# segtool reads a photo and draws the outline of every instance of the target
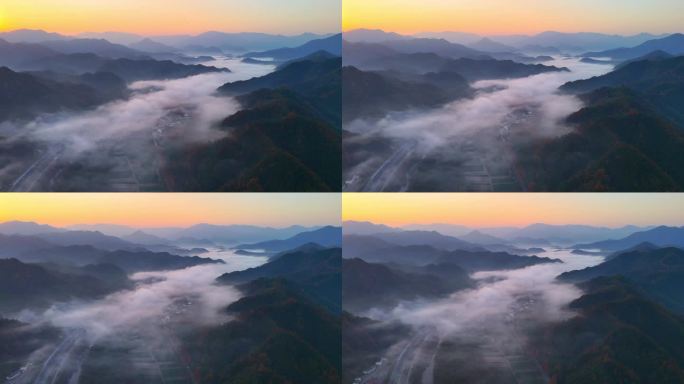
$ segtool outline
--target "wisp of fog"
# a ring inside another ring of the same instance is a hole
[[[565,307],[573,300],[581,296],[581,291],[572,284],[558,282],[555,278],[563,272],[580,269],[599,264],[604,258],[597,256],[574,255],[568,250],[540,253],[539,256],[559,259],[564,263],[540,264],[521,269],[505,271],[481,272],[476,273],[471,276],[479,282],[477,288],[458,292],[447,298],[430,302],[423,301],[402,303],[392,311],[388,312],[373,310],[367,314],[373,318],[387,320],[398,320],[417,328],[426,327],[436,330],[441,337],[447,337],[462,333],[478,333],[485,331],[490,334],[512,332],[505,322],[512,312],[518,310],[521,297],[534,299],[533,320],[542,322],[562,320],[574,314]]]
[[[272,71],[273,66],[246,64],[237,59],[218,59],[204,64],[229,69],[233,72],[203,74],[175,80],[151,81],[141,81],[133,83],[128,88],[134,93],[129,99],[110,102],[92,111],[74,114],[61,115],[38,119],[30,123],[25,127],[29,135],[39,140],[68,146],[69,152],[74,154],[93,149],[97,143],[107,139],[124,137],[129,134],[141,131],[153,131],[158,121],[172,109],[182,107],[192,111],[192,119],[183,138],[189,141],[206,140],[217,137],[218,132],[210,130],[212,126],[224,118],[238,111],[239,105],[233,97],[217,96],[216,91],[222,84],[264,75]]]
[[[544,64],[568,68],[571,72],[550,72],[519,79],[485,80],[472,84],[477,91],[476,96],[470,99],[458,100],[440,108],[427,111],[391,114],[379,121],[370,122],[358,119],[344,128],[353,132],[378,134],[389,138],[411,140],[418,144],[417,149],[427,152],[456,138],[476,133],[484,129],[502,126],[506,118],[516,110],[526,106],[535,110],[538,124],[530,127],[527,133],[532,137],[557,136],[570,130],[563,122],[566,117],[581,108],[582,103],[576,96],[559,93],[558,88],[567,82],[605,74],[613,70],[611,65],[581,63],[577,58],[559,58]]]
[[[107,336],[118,331],[146,327],[159,323],[168,307],[178,298],[189,298],[198,304],[192,307],[199,310],[193,312],[191,319],[199,325],[215,324],[228,319],[221,311],[228,305],[241,297],[239,291],[233,287],[214,284],[216,278],[222,274],[259,266],[265,262],[265,258],[259,257],[236,255],[230,251],[215,251],[203,256],[224,260],[225,264],[209,264],[173,271],[136,273],[130,277],[137,283],[134,289],[114,293],[100,300],[89,302],[76,302],[52,307],[43,313],[37,314],[25,312],[19,318],[33,321],[40,320],[61,328],[70,329],[84,329],[91,341]]]

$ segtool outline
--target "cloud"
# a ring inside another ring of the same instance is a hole
[[[223,258],[226,264],[203,265],[176,271],[136,273],[130,277],[138,284],[134,289],[113,293],[102,299],[90,302],[75,302],[54,306],[41,314],[24,313],[19,318],[33,322],[42,320],[60,328],[71,329],[84,329],[92,340],[99,339],[123,330],[128,331],[137,328],[149,329],[150,324],[163,324],[168,313],[173,310],[174,303],[179,299],[193,303],[190,309],[189,320],[199,325],[215,324],[228,320],[222,309],[242,296],[235,287],[214,284],[216,278],[224,273],[257,266],[264,262],[263,258],[240,256],[229,253],[215,253],[209,256]],[[149,335],[151,339],[157,335]]]
[[[552,65],[570,67],[572,72],[558,72],[541,74],[519,79],[497,80],[486,80],[477,82],[472,86],[479,92],[474,98],[456,101],[441,108],[428,111],[392,114],[381,120],[371,123],[361,120],[354,121],[345,128],[351,131],[378,134],[389,138],[414,141],[423,152],[428,152],[451,141],[470,135],[476,135],[481,131],[506,125],[508,120],[515,111],[524,108],[531,110],[535,114],[533,123],[527,125],[525,134],[530,138],[560,135],[570,130],[563,122],[566,117],[581,108],[581,101],[575,96],[558,93],[558,87],[569,81],[599,75],[611,70],[609,66],[586,64],[574,59],[569,59],[548,63]]]
[[[466,333],[474,335],[484,331],[491,334],[498,333],[504,335],[515,331],[515,327],[508,325],[513,316],[527,316],[529,321],[545,322],[562,320],[573,315],[567,308],[567,304],[581,296],[581,292],[575,285],[556,282],[555,277],[564,272],[598,264],[602,261],[602,257],[573,255],[568,251],[539,255],[562,259],[565,263],[551,264],[543,264],[510,271],[480,272],[472,276],[480,282],[477,288],[458,292],[445,299],[433,301],[420,301],[403,303],[390,312],[371,310],[366,315],[383,320],[397,320],[417,328],[426,327],[434,328],[442,338]]]

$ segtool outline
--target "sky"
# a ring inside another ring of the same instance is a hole
[[[665,225],[680,226],[684,225],[684,194],[674,194],[660,193],[656,194],[600,193],[589,194],[583,193],[553,193],[541,194],[533,193],[515,194],[481,193],[424,194],[420,193],[403,194],[395,193],[345,193],[343,197],[343,220],[348,221],[366,221],[393,226],[412,224],[458,224],[473,227],[514,226],[520,227],[535,223],[558,224],[578,224],[617,227],[628,225]]]
[[[325,33],[338,32],[340,28],[341,0],[192,0],[0,0],[0,31],[19,29],[39,29],[66,34],[75,34],[83,32],[102,32],[113,31],[134,33],[146,35],[197,34],[207,31],[242,32],[258,32],[296,34],[304,32]]]
[[[634,34],[643,32],[658,33],[680,32],[684,27],[684,1],[679,0],[411,0],[343,0],[343,30],[370,28],[409,34],[423,32],[459,31],[486,35],[509,34],[532,34],[550,30],[565,32],[597,32],[619,34]]]
[[[80,224],[117,224],[141,228],[150,227],[167,227],[188,226],[199,223],[220,224],[243,224],[282,227],[293,225],[317,226],[322,225],[340,225],[341,198],[339,194],[326,194],[224,193],[72,193],[56,194],[24,193],[10,194],[0,194],[0,222],[11,221],[32,221],[55,226],[66,226]]]

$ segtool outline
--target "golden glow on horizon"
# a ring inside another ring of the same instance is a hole
[[[459,31],[486,35],[509,34],[533,34],[545,31],[576,32],[598,32],[622,34],[634,34],[643,32],[660,33],[678,32],[684,24],[684,3],[680,0],[636,0],[627,2],[615,0],[603,0],[599,2],[588,0],[401,0],[344,0],[343,5],[343,30],[367,28],[410,34],[425,32]]]
[[[328,33],[340,31],[340,10],[339,0],[291,0],[287,2],[280,0],[252,0],[248,2],[238,0],[96,0],[0,0],[0,15],[4,15],[5,23],[0,24],[0,30],[5,31],[20,29],[38,29],[70,35],[86,32],[105,32],[112,31],[133,33],[145,35],[196,34],[208,31],[239,32],[257,32],[291,34],[306,32]]]
[[[655,194],[561,194],[553,193],[545,194],[529,193],[515,194],[481,193],[426,194],[416,193],[401,194],[397,193],[345,193],[343,197],[343,221],[366,221],[390,225],[447,223],[477,227],[506,226],[523,226],[535,223],[558,224],[578,224],[611,226],[636,225],[684,225],[684,195],[663,193]]]
[[[49,194],[31,193],[6,193],[0,195],[0,222],[11,221],[30,221],[57,226],[65,226],[77,224],[116,224],[140,227],[188,226],[199,223],[222,224],[240,224],[273,226],[308,225],[339,225],[341,214],[341,197],[336,194],[311,194],[239,193],[235,194],[171,193],[53,193]]]

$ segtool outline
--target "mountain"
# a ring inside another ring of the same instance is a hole
[[[515,47],[509,46],[493,40],[489,38],[482,38],[482,39],[468,45],[469,47],[474,49],[478,51],[487,52],[513,52],[517,50]]]
[[[249,250],[250,249],[263,250],[267,252],[280,252],[289,250],[311,243],[320,245],[326,247],[342,247],[342,227],[327,226],[313,231],[300,233],[290,238],[281,240],[273,240],[251,244],[245,244],[237,246],[236,248]]]
[[[7,235],[28,235],[26,236],[34,235],[42,233],[55,232],[60,232],[65,230],[48,225],[39,224],[34,222],[12,221],[7,221],[9,222],[0,223],[0,233]]]
[[[47,41],[64,40],[70,39],[69,37],[55,33],[50,33],[42,30],[21,29],[17,30],[0,33],[0,39],[14,43],[38,43]]]
[[[68,245],[60,246],[46,242],[37,237],[14,236],[0,237],[0,257],[10,257],[15,258],[22,262],[35,263],[43,263],[63,267],[85,267],[89,265],[102,264],[113,265],[128,273],[182,269],[203,264],[222,263],[222,261],[207,258],[180,256],[165,252],[157,252],[140,249],[107,251],[91,245]]]
[[[385,225],[381,224],[377,224],[369,222],[351,221],[343,221],[343,231],[344,235],[369,235],[377,233],[388,232],[394,232],[399,230]]]
[[[402,232],[379,233],[372,236],[396,245],[406,246],[413,245],[427,245],[438,249],[449,250],[466,250],[477,251],[485,249],[480,246],[467,242],[455,237],[443,235],[435,231],[400,231]]]
[[[401,301],[408,301],[423,298],[436,298],[445,296],[458,290],[472,287],[474,284],[465,271],[456,266],[450,269],[448,276],[443,278],[423,270],[407,272],[381,264],[369,263],[360,259],[344,259],[342,265],[342,298],[345,311],[359,312],[374,308],[391,309]],[[447,266],[432,266],[443,270]]]
[[[642,245],[631,250],[616,254],[597,266],[564,273],[557,278],[562,281],[575,282],[582,282],[601,277],[613,277],[620,276],[636,286],[641,294],[680,314],[684,314],[684,250],[670,247],[662,248],[655,248],[651,245]]]
[[[681,109],[675,109],[677,98],[672,98],[663,105],[658,106],[658,113],[652,106],[654,98],[659,100],[670,92],[678,94],[677,88],[665,87],[659,91],[655,89],[653,99],[649,100],[635,92],[624,88],[603,88],[582,97],[586,106],[569,117],[567,122],[575,128],[573,132],[554,139],[537,140],[520,146],[517,150],[516,166],[527,189],[533,191],[676,191],[684,189],[684,131],[659,113],[664,110],[672,111],[673,117],[682,116]]]
[[[443,32],[430,32],[418,33],[413,37],[423,38],[444,39],[451,42],[460,44],[467,45],[471,44],[483,39],[483,37],[479,35],[470,33],[454,31],[445,31]]]
[[[622,276],[630,278],[637,278],[643,275],[650,275],[660,272],[671,272],[675,271],[684,272],[684,250],[678,248],[670,247],[651,249],[647,247],[644,249],[638,249],[621,253],[610,259],[596,266],[561,274],[558,279],[564,281],[577,282],[581,282],[604,276]]]
[[[131,33],[123,32],[107,31],[109,32],[86,32],[80,33],[75,37],[83,39],[93,39],[106,40],[113,43],[123,45],[128,45],[140,41],[144,39],[144,37],[140,35]]]
[[[621,239],[601,241],[587,244],[578,244],[572,248],[591,249],[597,249],[614,251],[623,250],[636,246],[643,243],[650,243],[657,246],[669,246],[684,247],[684,227],[674,227],[660,226],[649,230],[634,233],[626,237]]]
[[[475,58],[464,57],[458,58],[451,58],[432,51],[409,53],[391,53],[367,54],[361,51],[358,57],[346,53],[345,63],[356,64],[361,70],[384,71],[393,71],[408,74],[433,75],[433,73],[456,73],[471,82],[486,79],[501,79],[525,77],[537,74],[549,72],[568,71],[568,68],[561,68],[539,64],[525,64],[506,59],[499,60],[484,56],[479,56]]]
[[[356,29],[352,30],[343,32],[343,36],[344,40],[351,42],[380,43],[388,41],[397,40],[404,40],[410,38],[406,36],[391,32],[387,32],[377,29]]]
[[[341,66],[340,58],[306,58],[285,64],[277,70],[267,75],[246,80],[229,83],[223,85],[219,88],[219,92],[230,94],[243,94],[256,91],[263,88],[277,88],[284,87],[303,92],[315,88],[317,83],[323,78],[329,76],[331,72],[340,70]]]
[[[341,307],[341,248],[323,249],[319,247],[308,247],[286,253],[259,267],[220,276],[216,282],[227,284],[237,284],[244,297],[226,307],[225,313],[231,316],[231,320],[182,334],[182,350],[189,356],[190,368],[197,378],[203,382],[251,383],[255,382],[292,383],[340,383],[341,339],[340,319]]]
[[[105,101],[105,97],[101,96],[95,89],[82,84],[62,83],[44,79],[28,74],[15,72],[5,67],[0,67],[0,121],[11,119],[30,119],[38,114],[47,113],[53,113],[66,110],[82,110],[95,107]]]
[[[168,60],[163,61],[151,60],[142,60],[118,59],[105,62],[99,69],[99,71],[113,73],[127,81],[132,82],[140,80],[162,80],[182,78],[205,73],[230,72],[228,68],[220,68],[198,64],[193,65],[181,64]]]
[[[224,138],[210,143],[201,143],[192,148],[183,148],[168,154],[165,172],[173,177],[174,190],[227,191],[340,191],[342,186],[341,175],[341,59],[322,59],[315,57],[288,64],[263,78],[227,84],[218,89],[223,93],[232,94],[253,91],[236,97],[244,109],[226,118],[219,127],[231,134]],[[221,167],[207,166],[221,163]]]
[[[242,286],[244,297],[229,306],[226,312],[234,319],[217,326],[206,327],[183,336],[182,347],[191,362],[190,368],[200,382],[226,382],[245,384],[257,382],[262,383],[340,383],[341,340],[340,317],[313,303],[285,279],[260,279]]]
[[[141,40],[134,43],[128,44],[129,47],[138,51],[149,53],[168,53],[177,51],[177,49],[168,45],[160,43],[148,38],[146,38]]]
[[[502,35],[493,37],[495,40],[505,44],[516,46],[533,45],[549,47],[554,47],[566,52],[579,53],[595,50],[602,50],[623,47],[635,46],[656,38],[661,37],[655,35],[644,33],[628,36],[586,32],[572,33],[568,33],[552,31],[547,31],[532,36],[522,35]]]
[[[364,72],[354,67],[344,67],[342,71],[342,81],[344,85],[342,91],[343,107],[343,121],[351,121],[358,118],[380,118],[386,116],[389,112],[413,109],[435,108],[456,99],[470,96],[473,92],[466,80],[458,74],[454,74],[452,81],[442,83],[452,85],[446,90],[440,86],[428,83],[428,78],[412,82],[400,80],[380,73],[370,72]]]
[[[69,40],[54,40],[41,42],[40,44],[55,51],[66,54],[83,53],[91,53],[103,57],[116,59],[121,58],[133,59],[140,58],[144,58],[144,53],[119,44],[115,44],[103,39],[73,39]]]
[[[480,58],[486,55],[485,53],[472,49],[460,44],[455,44],[443,39],[414,38],[412,39],[387,41],[382,44],[400,53],[434,53],[441,56],[454,59],[461,58]]]
[[[684,322],[681,317],[643,296],[639,291],[639,287],[621,278],[600,278],[582,285],[584,295],[570,304],[570,309],[578,313],[576,317],[535,330],[530,335],[530,349],[534,350],[536,358],[545,369],[551,380],[559,384],[576,383],[614,383],[623,382],[646,383],[675,383],[684,381]]]
[[[645,55],[629,60],[624,61],[617,65],[616,65],[615,69],[620,69],[634,62],[643,61],[657,61],[674,58],[675,56],[661,50],[656,50]],[[589,57],[584,59],[590,59]]]
[[[501,233],[494,229],[484,229],[483,232],[508,239],[515,238],[544,239],[552,242],[563,243],[563,244],[603,240],[608,239],[618,239],[647,228],[634,226],[630,225],[617,228],[602,227],[585,225],[553,225],[541,223],[535,223],[522,228],[508,229]]]
[[[340,292],[341,248],[329,248],[309,247],[286,252],[262,266],[241,271],[223,274],[216,279],[219,284],[242,284],[260,279],[285,279],[300,291],[300,294],[334,313],[339,314],[341,310]]]
[[[562,261],[545,257],[531,256],[522,256],[514,255],[504,252],[474,251],[457,250],[444,253],[433,261],[434,264],[439,264],[456,265],[470,272],[504,270],[510,270],[523,268],[539,264],[554,263],[561,263]]]
[[[508,242],[495,236],[489,235],[479,231],[475,230],[468,233],[459,237],[461,239],[474,244],[484,245],[484,246],[488,245],[499,244],[505,244]]]
[[[85,271],[75,274],[68,274],[48,269],[42,266],[23,263],[16,259],[0,259],[0,292],[2,292],[2,299],[0,305],[0,309],[11,312],[27,308],[46,307],[55,302],[67,301],[71,299],[92,299],[100,297],[125,286],[111,287],[106,282],[91,275]]]
[[[432,264],[447,265],[456,265],[469,271],[490,270],[515,269],[543,263],[551,263],[560,262],[558,260],[533,256],[519,256],[505,252],[489,251],[469,243],[471,250],[460,250],[458,248],[464,246],[460,243],[451,243],[441,239],[441,247],[418,238],[408,239],[411,244],[397,245],[391,242],[397,238],[386,238],[377,234],[372,236],[354,235],[345,235],[343,241],[343,255],[345,259],[358,258],[370,263],[381,263],[411,267],[425,267]],[[446,250],[444,246],[457,248]]]
[[[11,43],[4,39],[0,39],[0,66],[7,66],[16,70],[24,70],[25,64],[37,60],[41,60],[52,57],[59,54],[59,52],[38,44],[16,43]]]
[[[109,236],[122,237],[132,233],[138,229],[128,226],[124,225],[108,224],[75,224],[64,228],[68,230],[81,231],[100,232]]]
[[[374,43],[350,42],[345,39],[342,43],[343,57],[343,66],[354,66],[364,68],[367,63],[372,63],[378,60],[384,59],[388,57],[395,56],[399,54],[398,52],[382,44]]]
[[[55,245],[47,241],[34,236],[18,235],[8,235],[0,234],[0,258],[14,258],[28,252],[35,252],[42,249],[54,247]]]
[[[344,226],[343,233],[343,257],[348,258],[364,258],[360,255],[367,254],[376,254],[379,250],[393,247],[393,244],[372,236],[372,235],[349,233]],[[368,231],[368,233],[383,233],[381,232],[374,232]],[[359,233],[363,233],[367,231],[362,231]]]
[[[684,55],[684,34],[678,33],[663,38],[651,40],[632,48],[620,48],[597,52],[588,52],[581,56],[588,57],[607,57],[616,60],[627,60],[634,59],[641,56],[647,55],[655,51],[662,51],[668,54],[677,56],[680,55]]]
[[[296,225],[280,228],[266,227],[247,225],[225,225],[197,224],[187,228],[175,230],[171,233],[166,233],[152,229],[146,229],[146,232],[154,234],[158,236],[180,239],[186,238],[203,239],[226,244],[234,244],[241,241],[251,241],[255,242],[273,239],[283,239],[291,237],[299,233],[317,229],[317,227],[307,227]]]
[[[53,244],[64,246],[77,245],[89,245],[100,249],[107,250],[134,249],[139,247],[137,245],[123,240],[117,237],[105,235],[96,231],[66,231],[62,232],[51,232],[34,235]]]
[[[377,263],[396,264],[410,266],[425,266],[434,263],[442,255],[447,252],[429,245],[416,245],[398,246],[373,236],[353,235],[345,235],[343,239],[343,257],[346,259],[352,259],[357,258],[370,263]]]
[[[648,59],[623,65],[619,67],[614,71],[605,75],[581,81],[570,82],[561,87],[561,90],[577,93],[594,91],[602,87],[624,87],[628,88],[637,95],[644,106],[673,121],[680,129],[684,130],[684,113],[680,107],[684,101],[684,57],[676,57],[654,60]]]
[[[160,245],[169,243],[169,240],[153,235],[147,233],[140,230],[138,230],[130,234],[122,237],[120,237],[124,240],[132,243],[144,245]]]
[[[432,231],[436,231],[445,235],[451,236],[458,237],[462,236],[472,231],[472,229],[466,226],[455,224],[447,224],[435,223],[433,224],[413,224],[405,225],[400,228],[403,230],[409,230]]]
[[[164,252],[152,252],[143,250],[135,251],[130,251],[118,250],[111,252],[106,252],[97,260],[101,263],[116,265],[128,273],[151,271],[162,271],[177,270],[207,264],[223,264],[223,261],[195,256],[179,256]]]
[[[605,87],[628,87],[636,90],[640,90],[646,88],[655,88],[662,85],[676,82],[681,83],[684,79],[684,57],[677,57],[673,58],[667,58],[660,60],[647,60],[635,61],[619,67],[615,70],[605,75],[595,77],[588,79],[575,81],[564,84],[560,90],[576,93],[583,93],[590,92]]]
[[[273,49],[285,47],[294,47],[299,46],[313,40],[325,38],[327,36],[318,34],[306,33],[290,36],[248,32],[242,33],[229,33],[214,31],[210,31],[194,36],[183,35],[177,36],[151,36],[150,38],[158,42],[183,49],[194,51],[199,51],[203,49],[212,52],[219,50],[238,52]]]
[[[282,48],[260,52],[254,52],[246,54],[243,56],[255,58],[270,58],[277,61],[287,61],[308,56],[317,52],[324,51],[336,56],[342,56],[342,34],[338,34],[328,37],[310,41],[300,46],[292,48]]]
[[[304,98],[298,93],[286,89],[272,90],[263,89],[238,98],[246,108],[224,120],[222,126],[230,135],[221,140],[206,144],[201,144],[186,151],[171,153],[165,171],[173,177],[176,190],[223,191],[339,191],[341,187],[341,154],[339,129],[321,117],[321,110],[313,106],[309,98]],[[204,166],[210,164],[222,164],[221,168]],[[339,87],[331,86],[332,92],[339,92]],[[327,104],[326,98],[314,102]],[[336,103],[338,114],[341,103]]]
[[[285,88],[294,92],[313,108],[307,112],[325,121],[335,127],[340,127],[341,105],[341,59],[315,53],[310,56],[285,64],[266,76],[225,84],[219,88],[219,92],[227,94],[244,94],[249,92],[253,93],[265,88],[272,89],[278,89]]]
[[[470,81],[493,79],[506,79],[528,77],[536,74],[552,72],[569,72],[568,68],[561,68],[539,64],[524,64],[515,62],[511,60],[478,60],[466,58],[450,61],[441,70],[445,72],[455,72],[461,75]]]

